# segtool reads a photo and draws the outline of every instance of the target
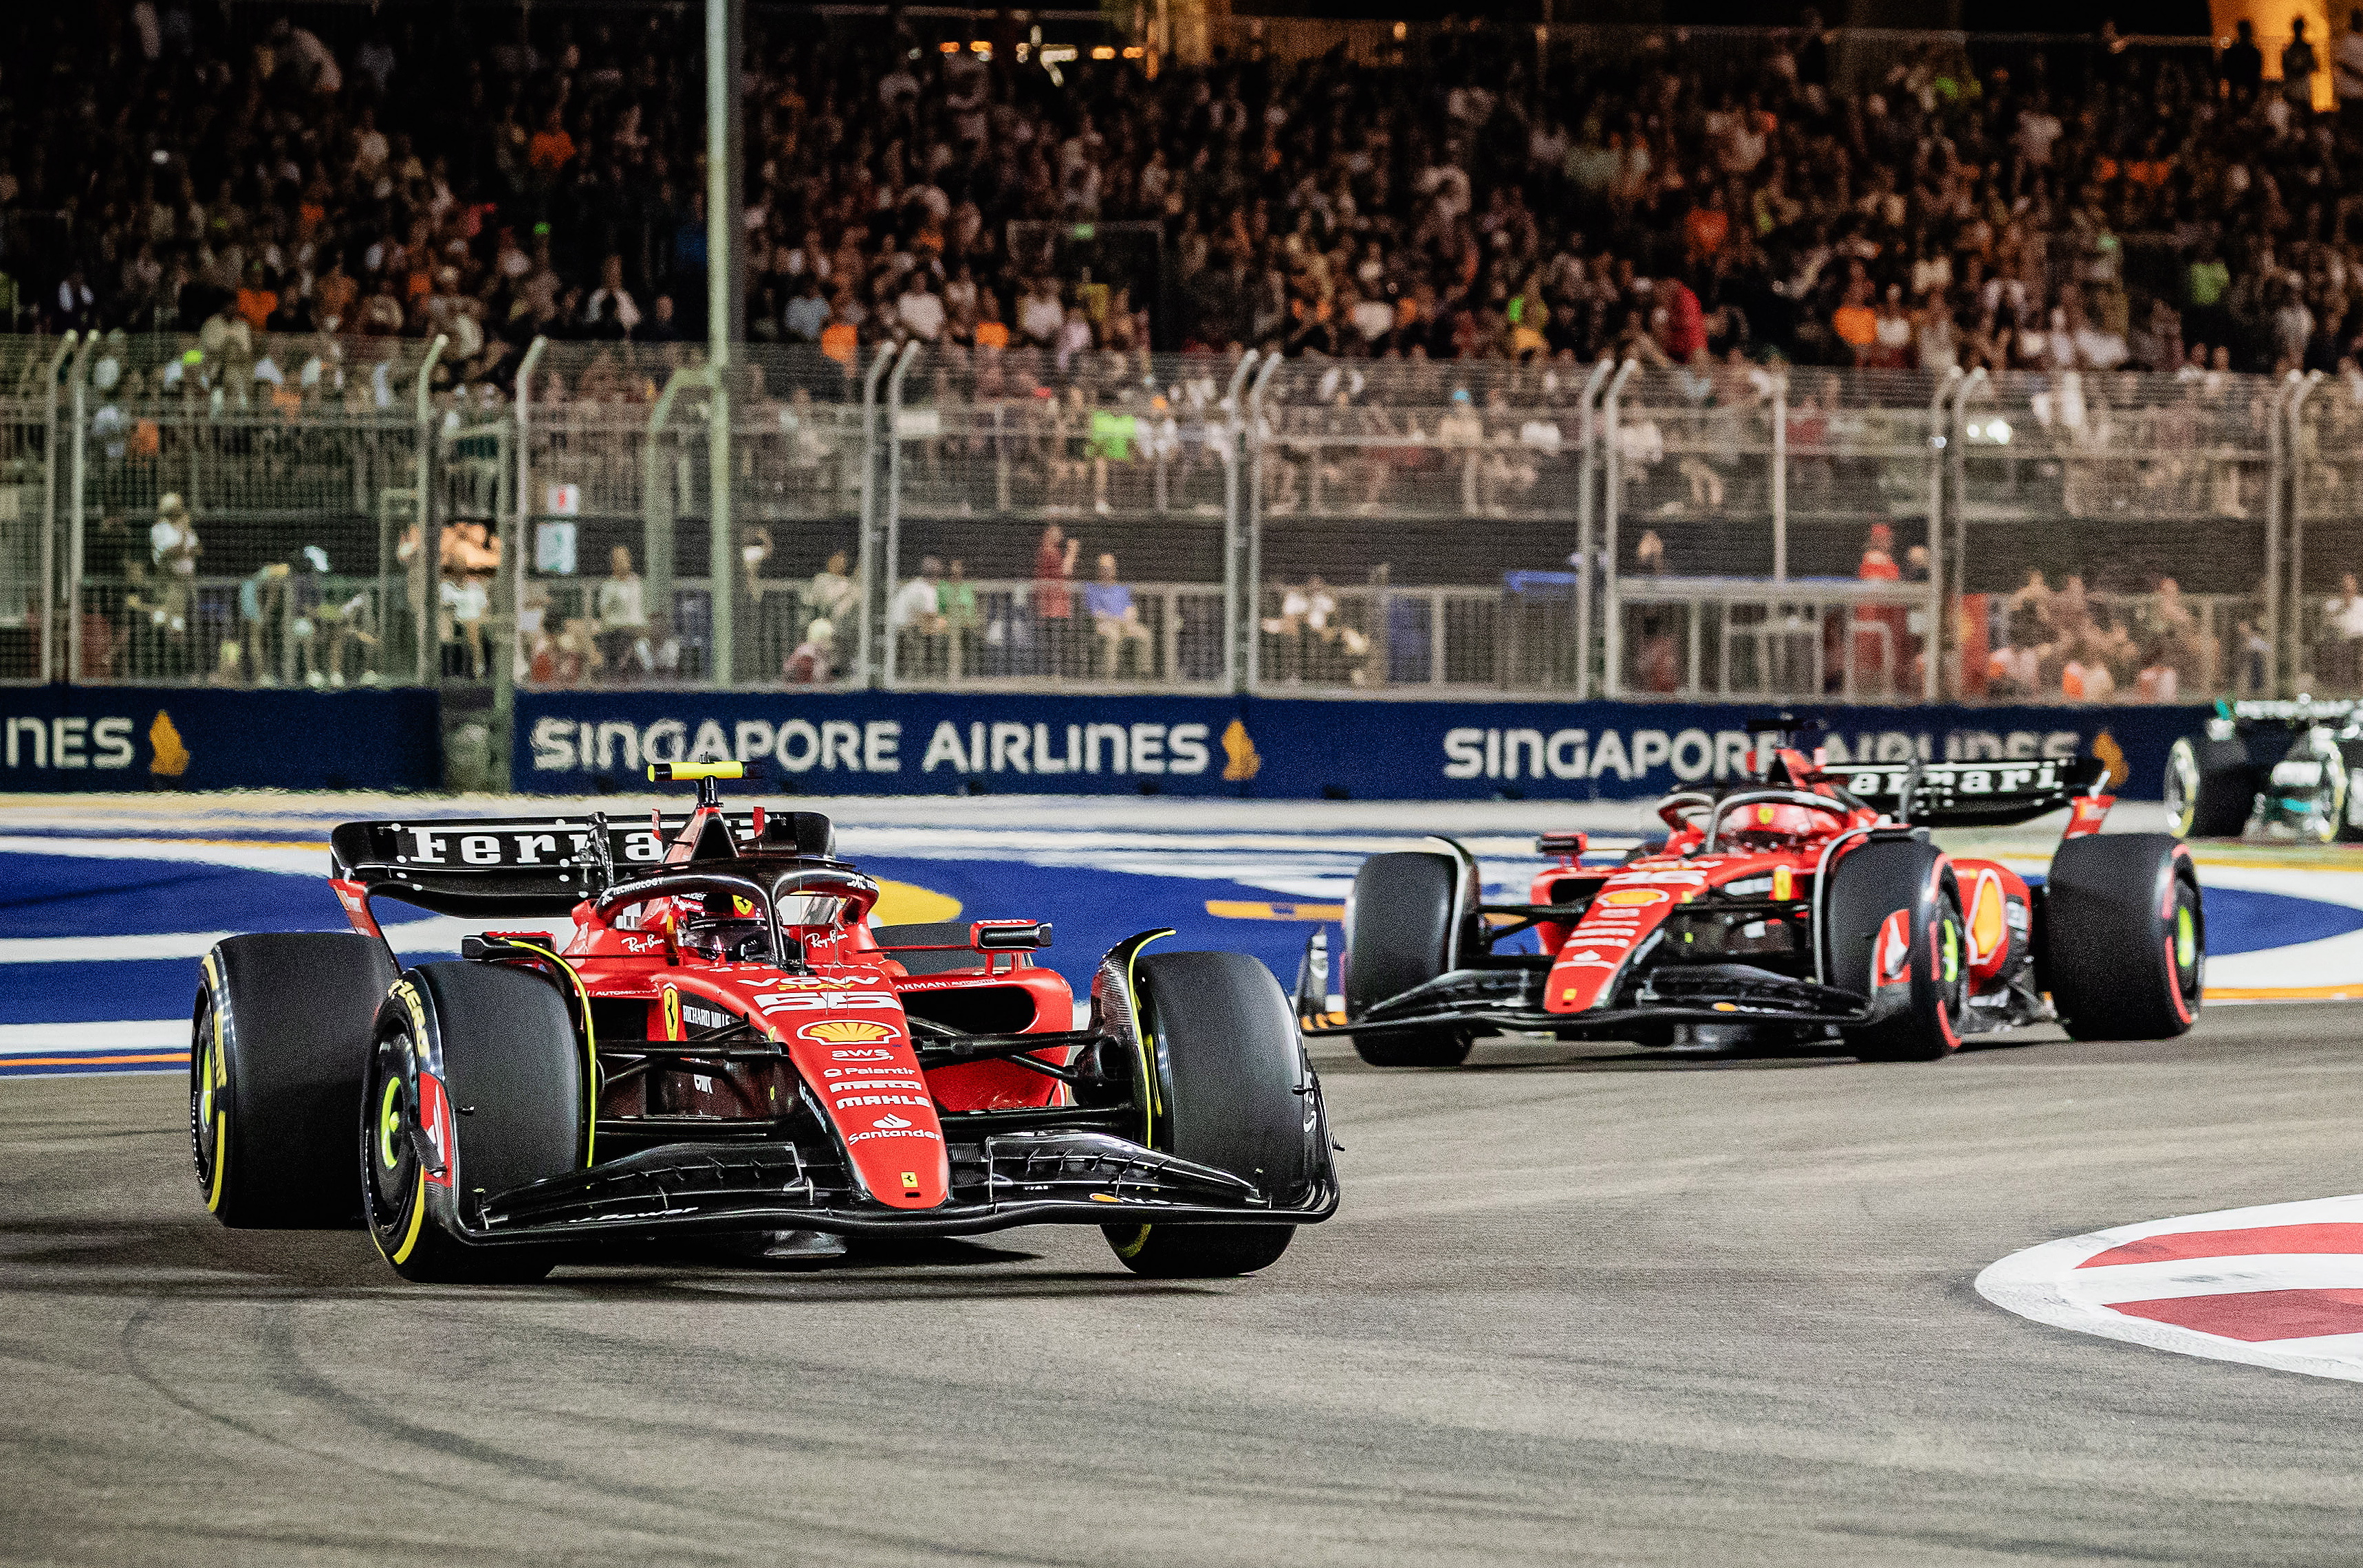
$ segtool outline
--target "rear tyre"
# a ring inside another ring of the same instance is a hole
[[[193,1021],[190,1081],[192,1151],[200,1189],[210,1212],[233,1228],[351,1228],[361,1218],[351,1180],[347,1129],[368,1061],[372,1017],[396,971],[384,944],[352,933],[284,933],[233,937],[217,944],[204,959]]]
[[[2251,816],[2261,780],[2244,742],[2235,737],[2222,740],[2187,737],[2177,740],[2170,749],[2165,774],[2164,796],[2170,829],[2177,837],[2238,837]]]
[[[1825,914],[1826,983],[1872,998],[1876,1020],[1844,1031],[1848,1050],[1864,1061],[1936,1061],[1952,1053],[1959,1045],[1958,1021],[1967,998],[1968,965],[1958,890],[1949,864],[1936,847],[1917,839],[1873,840],[1842,857],[1831,873]]]
[[[1457,968],[1474,906],[1459,884],[1465,872],[1454,856],[1430,851],[1404,851],[1374,855],[1357,872],[1346,917],[1347,962],[1343,987],[1348,1023],[1363,1018],[1378,1004]],[[1451,1028],[1353,1035],[1354,1049],[1364,1062],[1380,1066],[1450,1066],[1463,1062],[1471,1046],[1468,1032]]]
[[[1312,1078],[1286,996],[1263,964],[1240,953],[1183,952],[1142,957],[1136,965],[1142,1039],[1150,1041],[1157,1083],[1148,1141],[1157,1150],[1241,1175],[1276,1203],[1295,1204],[1318,1171],[1320,1124],[1307,1110]],[[1118,1259],[1134,1273],[1155,1278],[1225,1277],[1250,1273],[1277,1262],[1293,1238],[1292,1225],[1148,1224],[1102,1227]]]
[[[407,971],[378,1013],[360,1121],[363,1208],[378,1249],[399,1275],[418,1283],[524,1283],[547,1275],[557,1256],[548,1246],[474,1243],[457,1233],[484,1198],[582,1166],[588,1151],[584,1056],[565,1000],[547,979],[520,970],[480,963],[442,962]]]
[[[2069,840],[2055,853],[2047,884],[2044,931],[2047,973],[2056,1012],[2070,1037],[2080,1040],[2162,1040],[2180,1036],[2191,1027],[2202,1004],[2205,952],[2203,906],[2189,851],[2167,834],[2112,834]]]

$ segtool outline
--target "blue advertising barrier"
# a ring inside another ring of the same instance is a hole
[[[785,786],[805,794],[1139,793],[1258,797],[1628,799],[1737,776],[1764,706],[1701,704],[1398,701],[902,693],[650,692],[518,694],[513,784],[521,791],[571,794],[629,786],[650,761],[760,759]],[[1981,760],[2097,753],[2119,767],[2128,798],[2158,798],[2171,741],[2200,728],[2202,707],[1823,706],[1791,708],[1825,720],[1832,761]]]
[[[417,790],[440,788],[443,782],[438,694],[424,689],[322,692],[297,690],[46,686],[0,688],[0,791],[50,791],[244,788]]]

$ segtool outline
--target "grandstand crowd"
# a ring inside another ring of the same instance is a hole
[[[2280,52],[2279,82],[2246,38],[2213,55],[2099,46],[1980,71],[1931,45],[1842,74],[1814,14],[1747,48],[1697,51],[1669,31],[1538,76],[1525,34],[1453,28],[1388,66],[1221,55],[1204,71],[1129,59],[1072,61],[1055,82],[1004,17],[988,57],[931,19],[841,19],[762,9],[751,16],[745,76],[749,336],[853,356],[864,343],[907,337],[960,349],[1259,348],[1378,358],[1765,358],[1877,367],[2336,369],[2363,336],[2363,252],[2354,223],[2363,130],[2313,104],[2323,73],[2363,93],[2363,66],[2301,37]],[[449,337],[460,378],[497,382],[533,337],[663,342],[704,332],[702,37],[680,11],[198,6],[184,0],[7,8],[0,32],[0,206],[10,219],[16,312],[46,327]],[[1159,222],[1169,274],[1157,292],[1054,274],[1011,254],[1011,222]]]

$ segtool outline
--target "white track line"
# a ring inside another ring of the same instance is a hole
[[[2363,1225],[2363,1194],[2213,1212],[2130,1225],[2040,1244],[1997,1261],[1977,1277],[1976,1287],[1986,1298],[2009,1311],[2053,1326],[2183,1354],[2363,1383],[2363,1332],[2246,1340],[2118,1312],[2113,1307],[2128,1303],[2272,1291],[2363,1290],[2363,1252],[2240,1253],[2233,1238],[2213,1257],[2082,1267],[2088,1261],[2131,1240],[2200,1231],[2234,1231],[2297,1225]]]
[[[0,1025],[0,1064],[8,1057],[129,1051],[187,1050],[191,1040],[191,1021],[186,1018],[151,1020]]]

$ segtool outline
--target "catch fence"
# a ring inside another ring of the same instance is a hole
[[[717,375],[695,345],[537,344],[516,395],[450,384],[428,345],[330,339],[0,339],[0,680],[272,684],[441,684],[460,707],[503,706],[512,687],[695,686],[1753,699],[2147,701],[2363,687],[2363,378],[1849,372],[1759,365],[1297,360],[867,348],[855,361],[751,345]]]

